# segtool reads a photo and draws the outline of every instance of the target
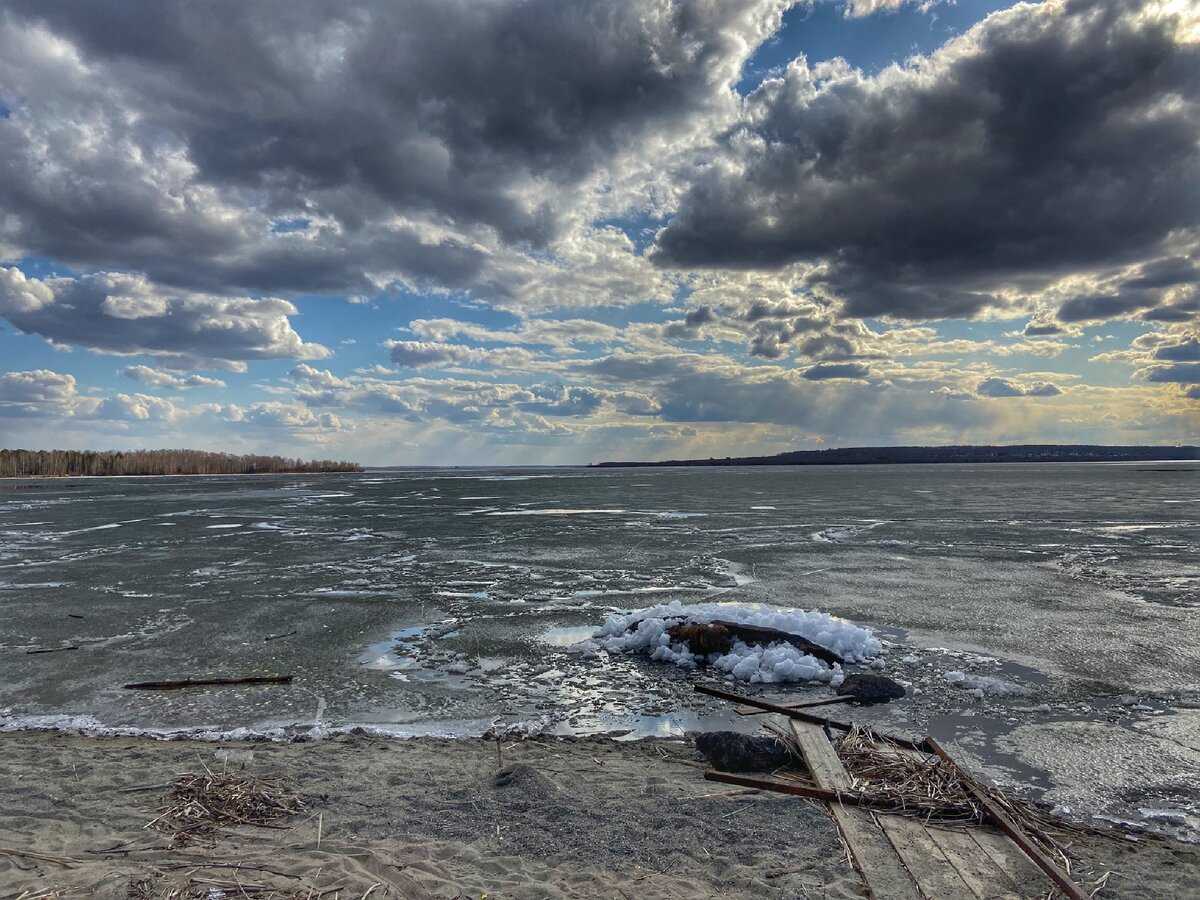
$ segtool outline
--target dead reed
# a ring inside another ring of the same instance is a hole
[[[348,891],[343,885],[322,889],[315,887],[282,887],[240,879],[236,875],[231,879],[186,877],[182,879],[165,879],[161,876],[149,876],[131,880],[128,890],[128,900],[213,900],[217,898],[238,898],[251,897],[255,900],[361,900],[365,897],[387,896],[378,892],[379,884],[373,885],[365,894],[358,890]]]
[[[279,779],[242,773],[215,773],[206,767],[202,773],[186,772],[176,778],[159,809],[159,815],[146,826],[172,835],[178,844],[192,837],[212,831],[216,826],[247,825],[270,828],[284,828],[277,822],[305,810],[304,800]]]

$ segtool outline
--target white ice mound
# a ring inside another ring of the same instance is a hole
[[[774,643],[766,647],[735,641],[729,654],[712,653],[706,658],[696,657],[684,643],[671,643],[666,629],[681,622],[702,623],[720,620],[776,629],[801,636],[836,653],[848,662],[861,662],[881,652],[881,643],[870,630],[826,613],[758,604],[724,603],[704,603],[689,605],[673,602],[608,616],[592,639],[596,647],[612,652],[648,650],[652,659],[669,662],[684,668],[694,668],[703,662],[739,680],[753,682],[819,681],[840,684],[843,676],[840,665],[832,667],[788,643]]]

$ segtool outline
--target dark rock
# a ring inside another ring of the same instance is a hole
[[[838,695],[854,697],[858,702],[866,704],[885,703],[906,696],[906,690],[901,684],[887,677],[869,674],[855,674],[847,677],[837,691]]]
[[[786,746],[774,737],[754,736],[727,731],[701,733],[696,738],[696,749],[706,757],[715,768],[726,771],[769,771],[788,764],[792,758]]]

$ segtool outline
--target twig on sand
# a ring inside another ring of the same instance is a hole
[[[20,857],[40,861],[49,862],[66,867],[70,867],[81,864],[83,861],[73,858],[43,854],[31,851],[27,851],[14,848],[0,847],[0,855],[6,855]]]
[[[173,786],[173,782],[161,783],[129,787],[118,790],[119,793],[133,793],[150,791],[155,790],[164,790]]]

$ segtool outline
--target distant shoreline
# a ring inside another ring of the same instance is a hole
[[[929,447],[909,446],[837,448],[824,450],[792,451],[770,456],[761,456],[649,461],[609,461],[591,464],[590,468],[699,467],[769,466],[939,464],[1131,462],[1179,462],[1200,461],[1200,447],[1190,445],[1170,446],[1042,445],[962,445]]]
[[[324,459],[313,460],[264,454],[241,454],[185,449],[99,450],[81,450],[2,448],[0,452],[0,477],[7,478],[138,476],[173,476],[263,474],[307,474],[363,471],[357,463]]]
[[[54,481],[77,480],[139,479],[180,478],[238,477],[294,476],[299,475],[307,476],[360,475],[365,472],[318,471],[314,472],[298,471],[291,472],[203,473],[162,473],[107,475],[40,475],[0,476],[0,482],[53,480]]]

